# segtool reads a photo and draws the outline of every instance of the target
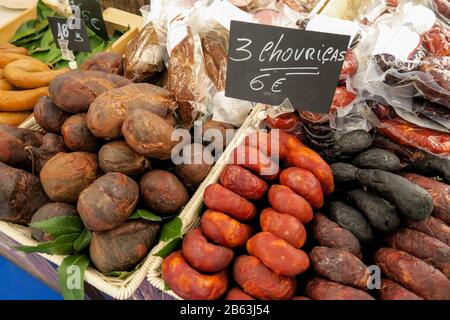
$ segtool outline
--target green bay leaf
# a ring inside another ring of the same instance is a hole
[[[158,251],[155,255],[161,257],[161,258],[165,258],[171,253],[180,247],[182,240],[181,236],[177,238],[173,239],[166,244],[163,248]]]
[[[87,229],[85,228],[81,234],[79,236],[74,242],[74,251],[78,253],[89,247],[91,240],[91,232]]]
[[[155,222],[162,221],[162,218],[149,211],[145,209],[138,209],[128,218],[131,219],[140,219],[140,218],[144,219],[148,221],[153,221]]]
[[[181,237],[182,221],[178,216],[177,216],[163,225],[160,236],[160,241],[166,241],[179,237]]]
[[[14,248],[17,250],[26,253],[43,253],[51,255],[69,255],[74,253],[73,245],[74,241],[79,237],[79,233],[68,234],[62,235],[55,239],[55,240],[39,244],[36,246],[18,246]]]
[[[58,268],[58,277],[63,296],[65,300],[84,300],[84,280],[85,272],[90,262],[88,255],[74,255],[65,258],[62,263]]]
[[[84,230],[84,225],[80,217],[76,216],[60,216],[44,220],[31,223],[30,222],[30,226],[38,229],[42,231],[47,233],[56,238],[61,235],[75,233],[80,233]]]

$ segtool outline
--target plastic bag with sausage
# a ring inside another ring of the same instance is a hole
[[[206,71],[200,35],[188,25],[187,21],[188,17],[186,12],[175,12],[168,21],[167,30],[167,49],[169,54],[168,73],[168,88],[176,98],[178,105],[178,114],[182,123],[185,128],[190,128],[195,120],[203,115],[207,115],[208,111],[207,107],[215,89],[213,83],[208,76]]]
[[[159,44],[157,34],[153,23],[149,21],[140,32],[139,35],[132,39],[128,44],[126,49],[124,65],[125,73],[125,77],[135,82],[144,82],[150,80],[156,72],[161,72],[164,66],[163,59],[163,49]]]

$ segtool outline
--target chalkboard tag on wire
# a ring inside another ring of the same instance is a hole
[[[102,10],[100,3],[96,0],[70,0],[71,7],[73,12],[73,15],[78,18],[81,18],[90,29],[106,41],[108,41],[109,37],[103,17]]]
[[[231,24],[227,71],[226,96],[245,100],[273,105],[281,105],[288,98],[293,107],[300,110],[323,113],[328,113],[330,108],[350,38],[351,36],[271,26],[237,21],[232,21]]]
[[[49,24],[54,38],[56,46],[60,49],[73,51],[80,52],[91,52],[91,49],[88,36],[85,25],[83,20],[82,20],[72,16],[68,18],[58,17],[48,17]],[[66,42],[60,40],[66,40]],[[63,44],[63,47],[60,45]]]

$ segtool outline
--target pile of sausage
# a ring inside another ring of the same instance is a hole
[[[374,299],[365,290],[370,289],[369,284],[374,278],[369,278],[369,268],[363,261],[373,261],[381,273],[389,279],[378,277],[379,285],[378,297],[383,300],[440,299],[450,299],[450,283],[448,279],[450,266],[450,248],[448,244],[450,229],[448,225],[450,210],[450,187],[446,184],[408,171],[418,171],[411,166],[405,169],[395,154],[387,150],[372,147],[371,135],[361,130],[351,132],[343,136],[335,145],[328,157],[338,158],[341,162],[336,162],[331,165],[338,191],[328,206],[329,218],[320,213],[315,215],[312,225],[314,237],[320,245],[312,250],[309,255],[314,273],[326,279],[316,278],[308,281],[305,294],[312,299]]]
[[[325,196],[331,194],[335,188],[331,169],[319,155],[288,134],[280,132],[279,139],[272,140],[271,134],[258,132],[247,137],[242,145],[236,148],[232,154],[231,164],[227,165],[221,174],[219,183],[209,185],[204,191],[204,203],[208,209],[202,216],[200,228],[190,231],[184,238],[182,250],[174,252],[165,259],[162,266],[162,276],[167,285],[183,299],[218,299],[228,291],[225,299],[290,299],[295,295],[297,286],[295,277],[308,269],[310,265],[308,255],[300,249],[306,241],[306,231],[304,225],[313,219],[313,210],[322,207]],[[228,290],[229,282],[226,271],[235,256],[233,268],[233,280],[239,285]],[[271,153],[274,151],[272,141],[277,141],[279,151],[277,155]],[[274,157],[289,168],[281,170]],[[264,208],[259,216],[257,207]],[[248,253],[243,250],[244,245]]]
[[[48,86],[51,80],[58,75],[67,72],[67,68],[57,70],[53,70],[47,65],[38,60],[28,56],[28,50],[8,43],[0,43],[0,124],[18,125],[31,115],[33,108],[39,97],[48,95]]]

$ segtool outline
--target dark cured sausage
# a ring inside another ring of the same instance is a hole
[[[390,278],[421,297],[428,300],[450,300],[450,282],[444,274],[432,266],[421,260],[403,251],[389,248],[380,248],[375,254],[375,262],[380,268],[382,272]]]
[[[374,298],[364,291],[347,286],[320,278],[314,278],[309,280],[306,287],[305,294],[310,298],[314,300],[375,300]]]

